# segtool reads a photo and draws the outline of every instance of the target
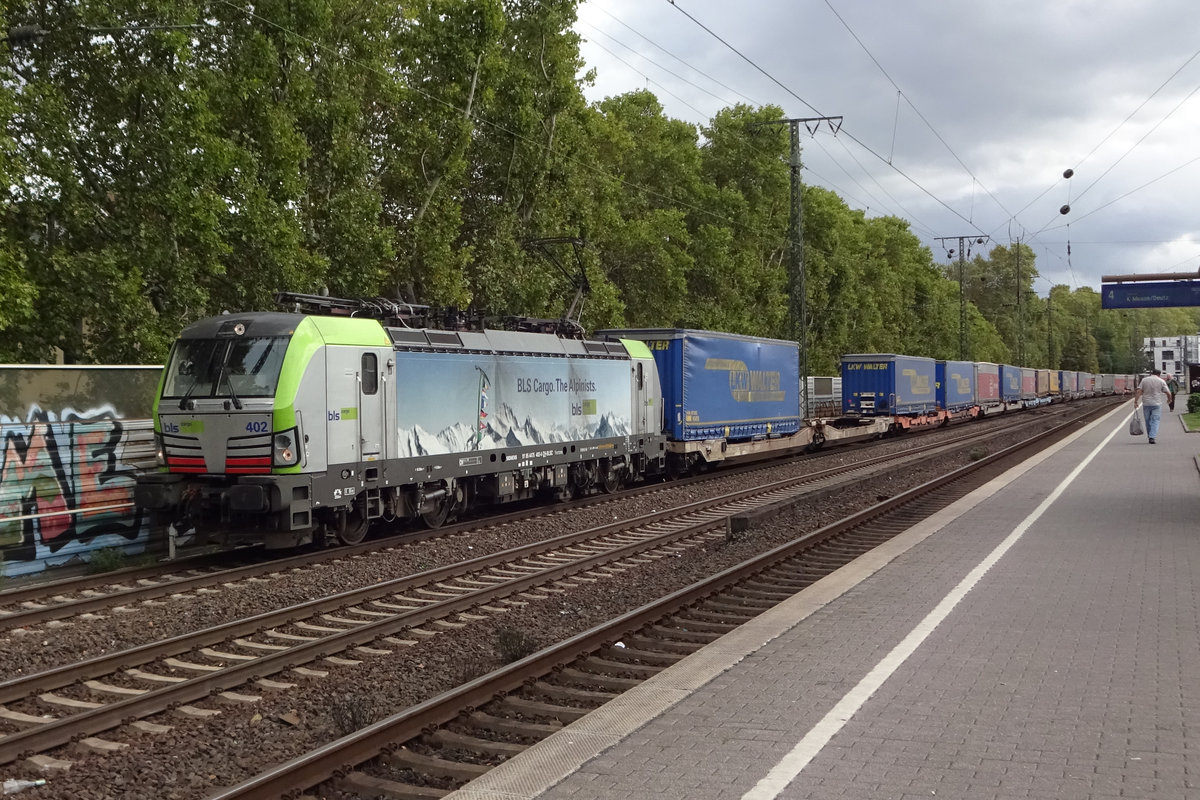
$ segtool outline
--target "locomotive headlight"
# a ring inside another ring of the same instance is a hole
[[[297,430],[293,428],[276,434],[273,441],[273,459],[275,466],[290,466],[298,463],[299,453],[296,440],[297,436]]]
[[[156,455],[156,467],[163,467],[167,466],[165,455],[164,444],[163,439],[161,434],[155,433]]]

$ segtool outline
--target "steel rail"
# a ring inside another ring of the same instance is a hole
[[[1081,424],[1081,420],[1070,421],[967,465],[723,571],[710,578],[684,588],[470,682],[265,771],[241,783],[210,794],[206,800],[254,800],[292,796],[332,777],[348,773],[354,766],[381,755],[432,727],[450,722],[465,708],[477,707],[576,660],[588,656],[624,635],[701,601],[763,571],[772,568],[817,544],[904,506],[980,470],[996,466],[1053,437],[1065,435],[1068,430]],[[1100,412],[1089,412],[1088,416],[1099,416]]]
[[[926,458],[942,446],[925,452],[893,454],[751,488],[575,533],[324,598],[114,654],[0,683],[1,703],[176,654],[312,616],[470,574],[499,564],[510,563],[583,542],[667,521],[682,527],[646,539],[565,563],[386,619],[357,627],[170,686],[47,723],[0,738],[0,764],[7,763],[30,751],[43,751],[84,735],[93,735],[135,718],[144,717],[301,664],[434,620],[475,608],[501,598],[675,542],[721,525],[728,516],[755,504],[746,502],[756,496],[777,503],[777,496],[801,486],[887,464]]]
[[[64,687],[76,682],[189,651],[324,613],[329,613],[398,593],[473,574],[494,566],[521,560],[636,528],[742,501],[755,496],[831,479],[896,461],[909,460],[915,457],[910,453],[885,456],[790,478],[630,519],[622,520],[509,549],[332,595],[141,646],[32,674],[0,681],[0,703],[8,703],[33,694]]]
[[[228,666],[221,670],[53,721],[0,738],[0,764],[9,763],[28,751],[39,752],[68,743],[81,736],[94,735],[131,720],[141,718],[239,686],[253,679],[265,677],[401,631],[473,609],[524,591],[698,535],[723,523],[723,518],[709,518],[684,524],[677,530],[536,572],[395,615],[388,619],[370,622],[280,651]]]
[[[393,548],[435,537],[463,534],[477,530],[481,522],[490,527],[528,520],[531,511],[524,509],[483,520],[474,520],[430,530],[410,532],[396,537],[262,561],[198,575],[166,577],[176,573],[209,565],[230,552],[200,555],[170,564],[165,571],[162,564],[39,584],[0,592],[0,606],[28,602],[44,602],[47,595],[82,591],[96,587],[158,578],[155,584],[120,589],[97,596],[9,613],[0,613],[0,630],[22,627],[100,610],[109,606],[127,604],[272,573],[301,568],[324,562]],[[586,498],[571,508],[583,507],[614,499],[613,495]],[[561,507],[546,509],[545,513],[561,513]]]
[[[480,521],[476,520],[437,529],[407,534],[399,541],[395,539],[378,540],[357,545],[250,564],[229,569],[171,578],[163,576],[162,566],[142,568],[0,592],[0,605],[44,601],[47,593],[79,592],[96,586],[113,585],[114,577],[121,582],[159,579],[152,585],[144,584],[91,597],[8,613],[0,613],[0,631],[33,625],[98,611],[117,605],[125,605],[262,575],[305,567],[334,558],[343,558],[395,547],[433,537],[461,534],[476,530]],[[688,485],[705,480],[706,475],[673,483],[642,487],[617,495],[603,495],[586,498],[571,508],[585,507],[621,498]],[[492,527],[528,519],[531,510],[523,509],[483,520],[484,527]],[[962,442],[986,436],[988,432],[973,432],[936,444],[931,450],[953,447]],[[191,567],[185,562],[177,562],[167,575],[213,563],[215,556],[199,556],[200,562]],[[863,460],[859,464],[869,466],[894,460],[898,455],[892,454]],[[815,480],[824,479],[831,470],[820,470],[807,474]],[[543,514],[560,513],[564,508],[545,508]],[[721,476],[738,474],[726,471]],[[763,468],[758,465],[747,471]]]
[[[521,509],[482,519],[474,519],[431,530],[410,532],[357,544],[278,558],[205,574],[173,578],[165,577],[184,571],[204,569],[229,556],[229,551],[199,554],[171,562],[33,584],[0,591],[0,606],[11,606],[27,602],[45,603],[47,596],[67,594],[134,581],[153,580],[156,585],[143,585],[104,593],[100,596],[5,613],[0,610],[0,630],[23,627],[99,610],[115,604],[132,603],[269,573],[301,568],[332,559],[349,557],[393,548],[435,537],[469,533],[480,526],[491,527],[528,519],[532,509]],[[760,457],[727,469],[716,475],[708,474],[681,479],[667,484],[658,483],[636,487],[613,495],[598,495],[580,499],[569,506],[539,507],[532,513],[551,514],[620,499],[769,468],[780,458],[792,458],[805,448],[799,446],[775,454],[775,459]],[[984,436],[988,432],[972,432],[937,443],[936,448]],[[807,460],[832,455],[835,451],[807,455]],[[1023,417],[1010,427],[1015,428],[1032,421]]]

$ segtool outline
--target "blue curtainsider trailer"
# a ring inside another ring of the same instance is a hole
[[[1008,364],[1001,364],[1000,369],[1000,381],[1001,399],[1006,404],[1020,401],[1022,394],[1022,369]]]
[[[798,346],[796,342],[688,329],[617,329],[597,331],[597,336],[643,340],[654,355],[662,389],[667,437],[677,442],[719,439],[740,441],[795,434],[805,425],[800,404]]]
[[[843,413],[868,416],[925,414],[937,411],[936,382],[936,362],[930,358],[890,354],[851,354],[843,356],[841,361]]]
[[[976,402],[975,363],[967,361],[936,361],[937,403],[944,410],[955,412],[974,407]]]

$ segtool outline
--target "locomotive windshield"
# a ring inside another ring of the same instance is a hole
[[[251,398],[274,397],[289,337],[246,337],[234,339],[186,339],[178,341],[173,349],[167,366],[163,392],[163,398]]]

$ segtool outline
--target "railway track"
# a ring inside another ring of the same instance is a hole
[[[279,558],[265,559],[259,550],[247,557],[251,562],[222,568],[222,560],[228,561],[228,554],[206,554],[172,563],[124,570],[102,575],[87,575],[0,591],[0,631],[24,628],[120,608],[122,614],[150,601],[182,597],[205,589],[278,576],[296,570],[302,570],[337,559],[352,558],[402,546],[434,537],[477,534],[481,527],[496,527],[538,515],[549,515],[643,494],[652,494],[699,483],[733,477],[773,466],[769,464],[752,464],[673,482],[629,489],[617,495],[603,495],[583,498],[555,507],[523,508],[482,520],[469,520],[434,530],[405,532],[401,535],[330,550],[309,551]],[[996,435],[996,431],[968,429],[937,443],[935,447],[949,447]],[[997,419],[998,428],[1018,428],[1030,424],[1030,415]],[[1054,415],[1073,406],[1049,406],[1045,411]],[[819,464],[823,454],[809,455],[804,461]]]
[[[0,682],[0,720],[25,729],[0,737],[0,764],[80,740],[101,753],[113,744],[95,735],[175,708],[200,719],[220,712],[190,705],[213,696],[231,703],[256,701],[246,691],[290,689],[286,681],[272,680],[281,672],[310,678],[314,661],[343,667],[353,660],[354,651],[376,654],[408,646],[414,636],[431,635],[424,625],[456,625],[455,616],[503,613],[509,598],[548,587],[552,592],[574,587],[570,580],[594,581],[612,577],[605,570],[628,570],[632,558],[659,558],[727,535],[724,520],[741,512],[790,499],[931,456],[927,451],[881,457],[791,478],[498,553],[342,593],[84,661]],[[54,709],[58,716],[30,712],[47,707]]]
[[[212,793],[209,800],[236,800],[289,796],[331,780],[328,792],[422,800],[442,797],[661,671],[985,483],[1031,453],[1069,434],[1088,419],[1071,419],[1034,439],[1010,447],[802,537],[575,636],[262,773],[238,785]],[[1088,413],[1091,418],[1108,409]]]
[[[440,625],[453,629],[478,617],[572,588],[572,582],[607,580],[646,561],[660,559],[726,536],[725,519],[766,503],[777,503],[872,472],[914,462],[922,456],[911,453],[887,456],[661,512],[641,520],[639,530],[626,521],[368,587],[83,662],[0,683],[1,718],[17,730],[0,739],[0,764],[74,742],[101,753],[121,745],[96,736],[140,720],[143,732],[166,726],[144,719],[171,709],[204,717],[217,715],[221,710],[190,705],[209,698],[229,704],[254,703],[256,693],[288,691],[288,681],[354,662],[356,655],[377,655],[410,647],[414,637],[429,635]],[[962,447],[978,437],[968,436],[937,448]],[[36,711],[50,706],[58,716],[52,719]]]

